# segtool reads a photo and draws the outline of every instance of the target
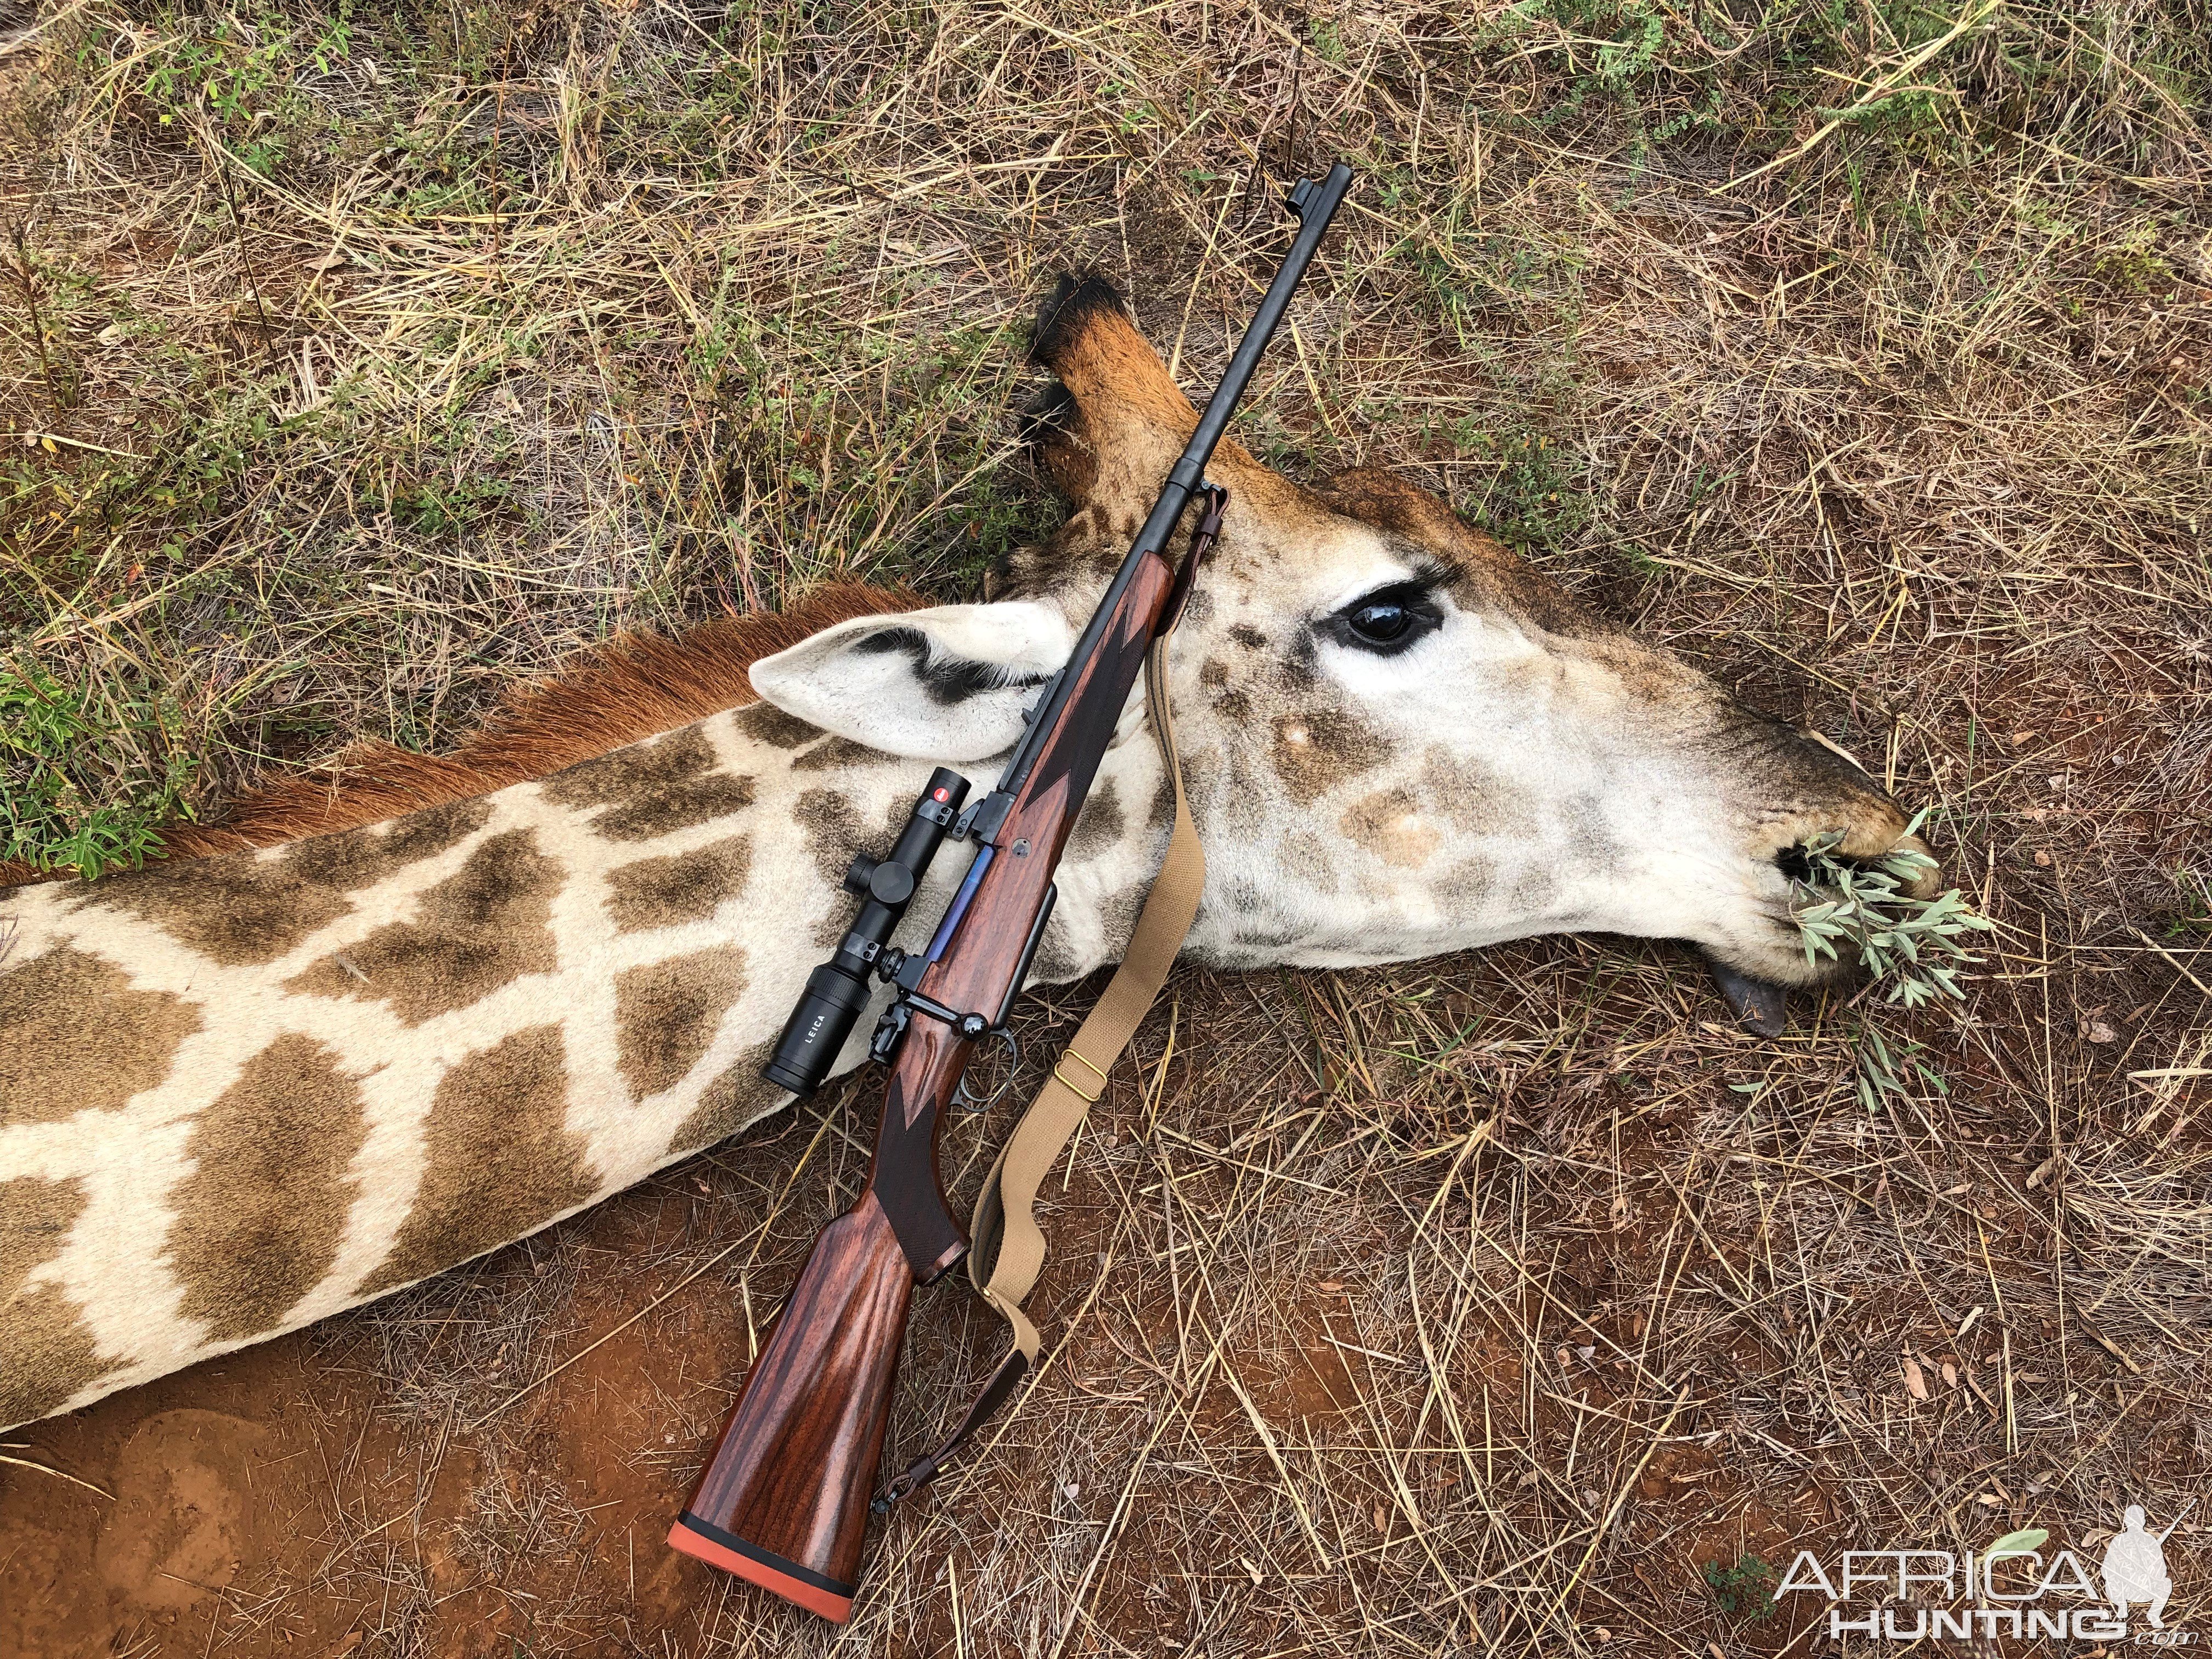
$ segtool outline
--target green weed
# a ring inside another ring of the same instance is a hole
[[[1809,966],[1823,956],[1836,959],[1838,944],[1850,944],[1874,982],[1886,988],[1886,1000],[1910,1010],[1940,998],[1963,999],[1958,977],[1964,968],[1979,962],[1962,943],[1966,934],[1991,927],[1954,887],[1933,899],[1917,899],[1902,888],[1937,867],[1933,858],[1905,848],[1863,863],[1838,858],[1844,832],[1833,830],[1806,843],[1802,850],[1807,869],[1791,878],[1795,896],[1792,909]],[[1916,833],[1926,814],[1915,817],[1906,833]]]
[[[471,477],[442,485],[424,482],[402,486],[392,493],[392,511],[396,527],[428,537],[467,534],[506,507],[514,491],[505,480]]]
[[[2212,933],[2212,874],[2178,866],[2174,872],[2174,882],[2183,896],[2180,911],[2166,917],[2164,930],[2166,937],[2172,938],[2194,932]]]
[[[1893,1103],[1909,1097],[1921,1083],[1938,1095],[1948,1095],[1950,1088],[1942,1077],[1922,1056],[1927,1053],[1923,1044],[1900,1039],[1894,1049],[1871,1023],[1863,1023],[1852,1041],[1854,1090],[1861,1108],[1871,1115]]]
[[[1751,1624],[1771,1619],[1778,1608],[1773,1591],[1780,1578],[1775,1569],[1755,1554],[1745,1553],[1731,1566],[1717,1560],[1704,1564],[1702,1573],[1720,1610]]]
[[[1580,533],[1589,522],[1590,505],[1579,460],[1540,434],[1500,436],[1483,434],[1462,439],[1462,448],[1494,459],[1497,470],[1472,516],[1510,546],[1521,550],[1551,550],[1561,546]]]
[[[190,125],[193,116],[204,111],[232,153],[254,173],[273,178],[313,125],[313,110],[295,83],[299,42],[291,32],[271,21],[250,27],[230,16],[205,21],[203,31],[171,38],[153,52],[138,88],[160,128]],[[318,29],[306,46],[306,56],[323,73],[348,53],[349,32],[343,14]]]
[[[185,793],[198,763],[175,747],[179,723],[173,703],[155,694],[101,687],[89,678],[76,684],[64,684],[34,667],[0,666],[0,860],[21,860],[41,871],[74,870],[88,880],[113,868],[136,868],[164,848],[159,826],[185,808]]]

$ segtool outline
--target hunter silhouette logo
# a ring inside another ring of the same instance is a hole
[[[1887,1642],[1964,1641],[1998,1638],[2118,1641],[2130,1638],[2130,1607],[2141,1603],[2147,1627],[2135,1640],[2163,1647],[2191,1644],[2191,1633],[2167,1629],[2163,1615],[2175,1586],[2163,1550],[2188,1508],[2160,1533],[2148,1530],[2144,1507],[2130,1504],[2103,1553],[2100,1576],[2070,1547],[2045,1554],[2048,1529],[2029,1528],[2001,1536],[1980,1554],[1928,1549],[1846,1550],[1830,1567],[1809,1550],[1800,1550],[1774,1593],[1777,1599],[1816,1591],[1828,1601],[1826,1633],[1832,1641],[1851,1635]]]
[[[2147,1602],[2146,1620],[2153,1632],[2165,1629],[2161,1615],[2173,1588],[2163,1555],[2163,1543],[2180,1521],[2154,1536],[2147,1531],[2144,1508],[2132,1504],[2124,1512],[2124,1528],[2108,1542],[2103,1559],[2103,1582],[2107,1597],[2112,1601],[2115,1618],[2124,1623],[2130,1602]]]

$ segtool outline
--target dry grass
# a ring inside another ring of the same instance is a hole
[[[25,738],[67,787],[32,802],[33,760],[11,755],[12,805],[56,843],[102,805],[143,823],[182,756],[197,807],[361,734],[450,744],[504,686],[613,629],[740,611],[847,574],[955,593],[1051,510],[1013,452],[1024,319],[1054,270],[1102,264],[1195,385],[1221,360],[1277,236],[1258,195],[1340,149],[1366,179],[1248,410],[1253,447],[1295,472],[1376,459],[1409,468],[1582,592],[1848,747],[1930,817],[1951,873],[1999,926],[1965,1006],[1907,1020],[1831,1004],[1774,1044],[1739,1036],[1665,949],[1557,939],[1388,971],[1179,976],[1075,1152],[1041,1296],[1051,1363],[988,1457],[884,1528],[852,1646],[964,1654],[1809,1652],[1805,1603],[1754,1623],[1718,1608],[1701,1568],[1885,1544],[1972,1548],[2019,1525],[2090,1539],[2134,1498],[2161,1525],[2206,1486],[2212,1357],[2212,1185],[2201,1117],[2212,1072],[2212,605],[2205,35],[2184,4],[1701,7],[1561,0],[1506,9],[797,5],[194,9],[85,0],[0,24],[35,33],[7,55],[0,573],[8,661],[64,689],[98,739]],[[296,1635],[369,1655],[476,1651],[785,1654],[832,1643],[751,1595],[663,1578],[659,1535],[755,1327],[865,1158],[830,1102],[532,1243],[319,1333],[287,1432],[324,1460],[299,1536],[155,1639],[243,1652]],[[969,1303],[924,1298],[894,1454],[941,1430],[994,1334]],[[1866,1017],[1919,1069],[1882,1114],[1855,1103],[1850,1042]],[[2180,1613],[2203,1616],[2204,1511],[2177,1534]],[[965,1195],[1006,1107],[951,1131]],[[1068,991],[1030,1014],[1032,1054],[1082,1006]]]

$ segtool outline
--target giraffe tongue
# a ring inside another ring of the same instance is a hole
[[[1779,1036],[1786,1030],[1788,1019],[1784,990],[1779,986],[1745,975],[1710,957],[1705,958],[1717,986],[1732,1014],[1747,1030],[1765,1036]]]

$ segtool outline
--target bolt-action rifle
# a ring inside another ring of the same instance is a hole
[[[1287,198],[1301,228],[1154,506],[1066,662],[1044,685],[997,785],[971,804],[969,781],[944,768],[933,772],[898,841],[882,860],[856,860],[845,881],[863,903],[833,957],[815,970],[763,1075],[802,1096],[825,1079],[870,996],[872,975],[896,988],[875,1032],[871,1055],[890,1067],[872,1170],[858,1206],[824,1229],[755,1364],[693,1494],[669,1536],[672,1545],[839,1623],[849,1616],[913,1288],[939,1279],[966,1255],[969,1243],[947,1207],[936,1168],[939,1128],[977,1041],[1003,1027],[1051,915],[1061,852],[1152,647],[1171,628],[1200,561],[1218,529],[1227,493],[1203,478],[1216,445],[1352,179],[1340,162],[1322,179],[1301,182]],[[946,836],[975,843],[974,858],[927,946],[908,953],[889,943],[929,863]],[[1018,1352],[995,1376],[954,1443],[1009,1395],[1027,1366]],[[1195,497],[1202,510],[1180,571],[1169,563],[1169,543]],[[896,1497],[935,1473],[942,1450],[892,1484]]]

